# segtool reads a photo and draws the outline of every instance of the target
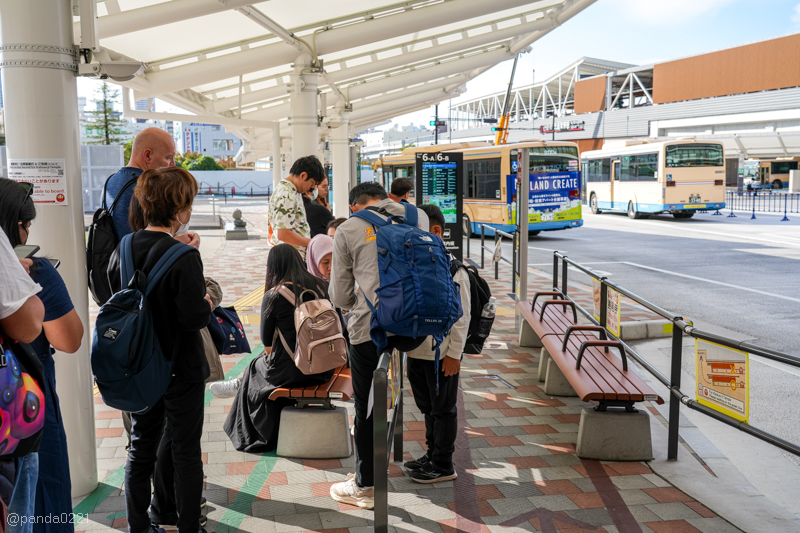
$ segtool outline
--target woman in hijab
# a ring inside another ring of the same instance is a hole
[[[307,258],[308,270],[311,274],[330,283],[330,278],[332,267],[332,256],[334,240],[323,233],[312,238],[307,248]]]

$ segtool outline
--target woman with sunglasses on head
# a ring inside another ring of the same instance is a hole
[[[72,511],[71,490],[67,444],[56,388],[54,350],[67,353],[74,353],[80,348],[84,330],[82,323],[72,303],[65,284],[55,268],[48,259],[34,257],[30,272],[31,278],[43,288],[38,295],[44,305],[45,313],[42,332],[37,339],[30,344],[42,363],[44,377],[43,392],[45,396],[45,419],[38,457],[38,479],[33,473],[35,461],[31,456],[30,475],[18,476],[11,502],[12,506],[22,498],[28,502],[28,510],[10,509],[19,514],[25,513],[29,516],[61,516],[63,512],[70,516]],[[27,244],[31,225],[36,216],[36,210],[32,197],[32,185],[0,178],[0,225],[13,246]],[[36,522],[31,531],[48,532],[74,531],[73,524],[47,523]]]

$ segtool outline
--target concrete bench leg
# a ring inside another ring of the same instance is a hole
[[[538,348],[543,346],[540,338],[526,320],[522,318],[519,334],[519,347],[531,347]]]
[[[596,411],[592,408],[584,408],[581,414],[577,443],[577,456],[581,458],[609,461],[648,461],[653,459],[650,424],[650,418],[645,410],[641,410],[637,413],[632,413],[610,410],[603,412]]]
[[[546,379],[547,367],[548,363],[551,359],[549,353],[545,347],[542,347],[540,353],[538,372],[537,378],[539,382],[544,382]]]
[[[282,410],[279,434],[276,452],[278,456],[285,457],[308,459],[320,459],[343,458],[349,457],[352,452],[349,422],[346,409],[340,405],[332,409],[325,409],[313,407],[301,408],[287,407]]]
[[[552,358],[548,357],[544,390],[546,395],[575,397],[578,396],[566,377],[564,375],[556,362]]]

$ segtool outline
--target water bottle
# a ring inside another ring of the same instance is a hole
[[[489,301],[483,307],[480,320],[478,327],[478,336],[482,339],[487,338],[491,331],[496,312],[496,297],[491,297]]]

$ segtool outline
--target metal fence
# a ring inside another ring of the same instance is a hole
[[[372,390],[373,445],[374,479],[374,509],[373,524],[375,533],[388,533],[388,470],[392,448],[394,448],[394,461],[403,461],[403,401],[402,397],[403,377],[406,365],[406,353],[384,351],[381,355],[377,369],[373,372]],[[391,366],[392,372],[392,388],[389,387],[389,370]],[[387,393],[391,390],[391,403],[387,407]]]
[[[781,192],[768,190],[766,191],[730,191],[726,192],[726,209],[744,211],[785,213],[800,213],[800,192]]]
[[[648,301],[556,251],[553,258],[553,289],[574,303],[579,312],[593,324],[605,328],[610,338],[620,341],[627,355],[633,358],[669,390],[672,397],[669,408],[668,459],[676,460],[678,456],[680,406],[683,405],[800,457],[800,445],[785,440],[699,403],[681,391],[682,338],[684,334],[693,338],[708,341],[730,348],[743,351],[795,367],[800,369],[800,357],[773,350],[704,331],[694,327],[692,323]],[[609,288],[623,295],[673,323],[671,371],[669,379],[623,341],[607,331],[606,325],[607,301]],[[569,265],[601,282],[599,310],[599,320],[595,318],[593,313],[583,308],[579,303],[568,296],[568,278],[567,274]],[[559,273],[559,262],[562,266],[562,288],[558,289]]]

